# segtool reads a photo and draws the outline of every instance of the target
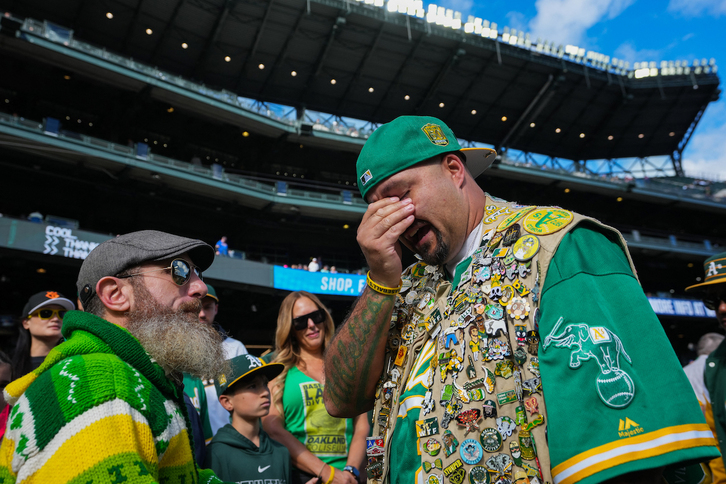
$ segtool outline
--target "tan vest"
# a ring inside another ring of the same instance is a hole
[[[388,479],[391,436],[399,413],[400,399],[419,353],[429,338],[436,342],[426,396],[417,423],[418,443],[427,484],[453,484],[494,482],[501,477],[513,482],[526,474],[532,483],[552,481],[546,434],[546,407],[539,377],[537,318],[539,298],[552,257],[565,234],[585,220],[616,236],[625,250],[626,244],[617,231],[594,220],[565,210],[549,207],[521,206],[488,196],[482,231],[482,243],[460,281],[447,282],[442,269],[419,262],[406,269],[402,276],[404,284],[392,315],[384,371],[377,388],[376,402],[367,452],[369,484]],[[468,439],[474,439],[481,447],[468,442],[466,455],[459,447]]]

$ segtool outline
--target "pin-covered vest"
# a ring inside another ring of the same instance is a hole
[[[585,219],[597,225],[604,231],[613,231],[624,248],[625,242],[616,231],[594,220],[559,208],[516,205],[487,195],[481,245],[471,258],[459,265],[452,281],[446,279],[443,268],[419,262],[406,269],[402,276],[403,285],[392,314],[384,371],[377,387],[371,437],[367,441],[369,484],[388,480],[391,438],[399,411],[401,396],[410,377],[425,375],[417,358],[428,340],[435,344],[425,393],[416,425],[421,462],[428,484],[455,484],[461,484],[467,479],[472,484],[512,482],[526,475],[532,484],[551,482],[549,451],[545,432],[547,415],[540,378],[538,352],[540,337],[538,332],[539,296],[552,258],[564,235]],[[411,374],[415,362],[417,375]]]

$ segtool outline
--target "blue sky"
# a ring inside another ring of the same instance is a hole
[[[533,39],[540,38],[560,44],[571,44],[631,62],[631,67],[634,62],[670,60],[687,60],[715,58],[722,90],[726,90],[726,0],[538,0],[534,1],[490,0],[442,0],[432,3],[461,12],[464,20],[471,14],[498,24],[500,30],[506,26],[530,33]],[[718,102],[711,103],[684,152],[683,165],[686,173],[692,176],[701,175],[726,181],[726,94],[722,93]]]

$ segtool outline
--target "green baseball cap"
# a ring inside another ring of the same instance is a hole
[[[358,158],[356,166],[358,179],[358,187],[364,200],[370,190],[385,179],[418,163],[446,153],[461,151],[466,156],[466,164],[474,179],[490,166],[496,157],[496,151],[488,148],[462,148],[451,129],[441,120],[428,116],[401,116],[377,128],[366,142]]]
[[[690,286],[685,289],[688,292],[698,290],[705,290],[704,286],[708,286],[718,284],[726,284],[726,252],[722,252],[709,258],[704,261],[704,271],[705,275],[704,282]]]
[[[216,294],[216,293],[215,289],[211,285],[207,283],[206,285],[207,289],[207,293],[204,297],[210,297],[216,301],[219,304],[219,300]]]
[[[242,381],[245,379],[259,375],[266,375],[269,381],[278,376],[284,369],[284,365],[280,363],[267,363],[259,358],[249,354],[242,354],[229,360],[230,373],[221,375],[215,379],[215,387],[218,395],[224,394],[231,386]]]

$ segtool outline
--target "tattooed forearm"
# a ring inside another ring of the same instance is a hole
[[[366,289],[335,336],[325,355],[325,378],[324,397],[329,414],[337,416],[353,416],[365,412],[372,402],[375,385],[383,369],[383,358],[385,351],[387,332],[395,298],[391,296],[386,296]]]

